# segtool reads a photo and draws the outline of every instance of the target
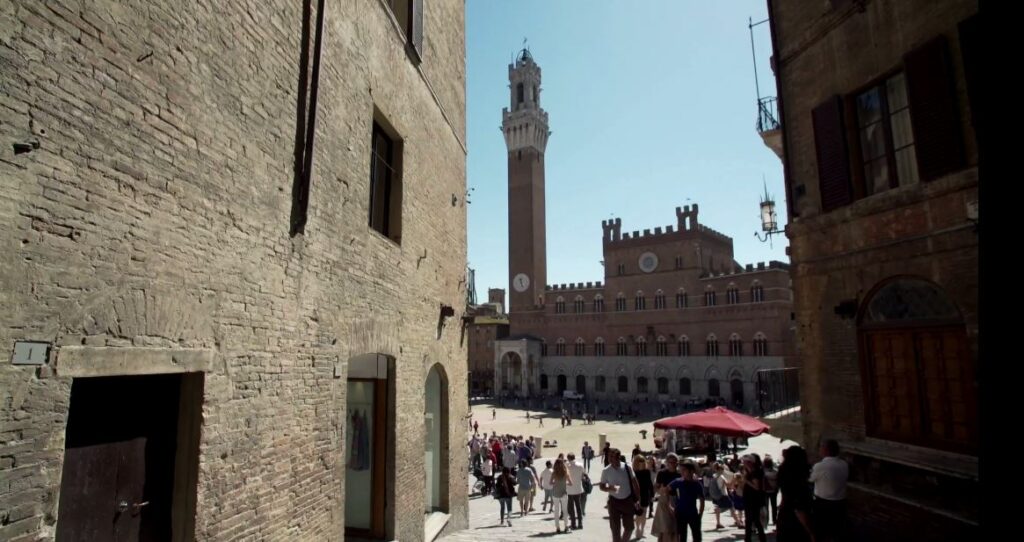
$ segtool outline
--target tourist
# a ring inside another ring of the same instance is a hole
[[[678,467],[679,461],[678,456],[674,453],[669,453],[666,458],[664,468],[657,472],[655,483],[655,489],[659,496],[657,503],[657,508],[652,523],[651,533],[657,537],[658,542],[676,542],[677,538],[676,521],[674,513],[670,503],[671,498],[668,486],[675,480],[681,477]]]
[[[764,460],[764,474],[765,476],[764,485],[766,501],[766,508],[770,508],[768,516],[770,523],[777,526],[777,514],[778,482],[777,480],[778,474],[771,456],[766,454]]]
[[[812,467],[809,479],[814,485],[813,515],[817,540],[830,541],[838,538],[845,523],[846,494],[849,471],[848,464],[839,457],[839,444],[835,439],[828,439],[821,445],[820,452],[824,458]]]
[[[639,492],[635,478],[632,473],[630,468],[622,463],[622,455],[617,448],[608,448],[607,455],[609,463],[602,472],[599,486],[601,490],[609,493],[608,504],[609,522],[612,533],[612,542],[625,542],[630,540],[634,527],[634,519],[639,496]]]
[[[783,450],[783,460],[778,470],[778,488],[781,495],[776,523],[777,533],[777,540],[787,542],[810,542],[815,540],[811,522],[811,509],[812,497],[810,487],[807,482],[810,475],[810,467],[808,463],[806,451],[797,444]]]
[[[611,461],[611,451],[610,442],[606,442],[602,451],[603,463],[604,468],[608,467]]]
[[[648,509],[652,501],[654,490],[650,472],[648,470],[646,458],[642,455],[637,454],[632,457],[632,467],[639,486],[639,506],[636,510],[636,518],[635,522],[638,537],[642,539],[645,535],[645,529]]]
[[[589,472],[590,468],[591,462],[594,456],[594,449],[590,446],[588,441],[585,441],[583,446],[581,450],[581,456],[583,460],[583,464],[585,469]]]
[[[490,492],[493,487],[494,479],[494,462],[488,452],[482,461],[481,470],[482,478],[485,484],[482,493],[485,495]]]
[[[761,517],[761,513],[764,507],[764,474],[760,457],[756,454],[747,454],[743,460],[743,478],[744,482],[743,493],[745,516],[745,542],[751,542],[753,531],[757,530],[759,542],[766,542],[766,536]]]
[[[731,479],[730,490],[731,488],[730,496],[734,510],[739,516],[741,524],[745,525],[745,514],[744,491],[745,487],[744,478],[744,474],[741,470],[740,472],[733,472]],[[742,526],[740,528],[746,528]]]
[[[538,481],[532,469],[528,467],[526,460],[521,460],[519,464],[519,468],[516,474],[516,480],[518,488],[517,496],[521,514],[520,517],[524,517],[528,514],[532,490],[538,485]]]
[[[492,421],[496,419],[496,409],[492,408]]]
[[[687,461],[682,464],[682,476],[668,484],[669,493],[675,497],[672,505],[676,521],[676,529],[680,542],[687,542],[687,527],[692,534],[694,542],[701,542],[701,520],[705,507],[704,490],[701,484],[695,479],[696,467],[692,462]],[[698,499],[700,503],[699,509],[697,505]]]
[[[549,504],[553,506],[551,499],[551,485],[552,463],[551,461],[546,461],[545,468],[541,473],[540,478],[540,485],[544,492],[544,498],[542,502],[542,512],[545,511]]]
[[[508,468],[514,473],[515,471],[517,456],[516,452],[512,444],[508,444],[503,453],[503,466]]]
[[[566,468],[564,460],[560,459],[555,461],[552,477],[552,483],[553,511],[556,529],[556,533],[562,533],[561,522],[564,521],[565,510],[567,505],[567,489],[573,485],[573,480]],[[565,531],[569,530],[568,523]]]
[[[733,505],[730,496],[731,479],[726,474],[726,470],[720,462],[712,464],[713,482],[708,488],[709,497],[714,505],[714,511],[716,519],[716,529],[723,529],[720,518],[722,511],[728,510],[731,514],[734,520],[735,527],[743,528],[737,511]]]
[[[474,434],[479,434],[479,425],[478,421],[474,421],[473,424]]]
[[[515,493],[515,480],[512,476],[510,470],[506,467],[502,467],[501,473],[496,481],[495,488],[495,498],[499,501],[500,507],[500,521],[499,525],[506,525],[511,527],[512,502],[512,497]]]
[[[531,487],[528,505],[528,512],[532,512],[535,511],[534,504],[539,485],[539,476],[535,468],[532,464],[532,458],[526,460],[526,467],[532,474],[534,479],[537,483]]]
[[[652,486],[652,498],[648,507],[648,519],[653,519],[655,499],[653,497],[656,493],[653,488],[655,487],[656,477],[658,470],[658,463],[653,455],[646,458],[647,464],[647,472],[650,478]]]
[[[568,453],[566,467],[570,477],[575,482],[568,487],[568,501],[570,528],[574,530],[583,528],[583,511],[582,500],[585,496],[585,489],[583,485],[583,479],[585,475],[584,468],[576,459],[575,453]]]

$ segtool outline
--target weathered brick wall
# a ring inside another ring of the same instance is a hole
[[[423,438],[424,384],[429,367],[440,361],[448,378],[452,472],[462,472],[467,352],[459,343],[458,313],[436,340],[439,305],[461,307],[465,296],[465,97],[464,4],[457,0],[426,1],[424,61],[420,70],[407,58],[403,41],[380,0],[328,2],[308,222],[304,236],[289,237],[302,3],[286,1],[17,1],[0,3],[0,241],[7,260],[0,270],[0,350],[10,353],[14,340],[35,339],[60,345],[183,347],[214,350],[214,369],[206,375],[195,535],[202,540],[337,540],[343,531],[345,382],[334,369],[355,354],[378,351],[397,357],[396,446],[389,536],[410,541],[423,539],[424,475]],[[47,539],[54,535],[70,380],[53,371],[14,366],[0,363],[0,540]],[[370,130],[376,107],[404,138],[403,240],[400,247],[367,228]],[[466,527],[466,487],[461,477],[451,476],[451,528]],[[38,140],[36,151],[14,156],[12,143]]]

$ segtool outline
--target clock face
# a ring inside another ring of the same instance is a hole
[[[521,293],[526,291],[530,285],[530,280],[528,276],[523,273],[519,273],[514,277],[513,282],[513,286],[516,291]]]
[[[651,273],[657,268],[658,260],[656,254],[649,252],[645,252],[639,257],[638,264],[640,269],[646,273]]]

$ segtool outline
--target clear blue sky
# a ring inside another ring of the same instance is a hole
[[[509,104],[507,64],[526,36],[530,51],[542,69],[542,105],[549,114],[551,135],[546,152],[547,254],[549,284],[603,280],[601,219],[621,217],[624,232],[675,224],[674,207],[699,202],[701,223],[733,237],[736,260],[743,264],[774,259],[787,261],[785,236],[775,236],[773,249],[752,236],[760,228],[758,203],[764,177],[777,202],[781,228],[786,215],[781,161],[763,144],[755,128],[757,108],[747,17],[756,22],[767,18],[766,0],[699,1],[695,0],[467,0],[468,184],[473,189],[469,211],[469,266],[475,269],[478,298],[486,299],[487,287],[507,288],[507,157],[500,126],[502,108]],[[762,96],[776,94],[769,62],[771,47],[768,23],[753,28]]]

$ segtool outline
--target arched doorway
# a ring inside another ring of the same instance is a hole
[[[586,391],[586,379],[584,375],[581,374],[576,376],[576,391],[578,394],[585,395]]]
[[[720,397],[720,388],[719,381],[714,378],[708,380],[708,397]]]
[[[447,490],[448,440],[448,383],[443,367],[439,364],[435,364],[428,373],[425,386],[425,462],[426,488],[425,511],[429,513],[437,511],[446,512],[448,507]]]
[[[866,299],[858,319],[858,329],[867,432],[871,436],[919,445],[969,453],[977,452],[978,429],[975,361],[970,351],[965,325],[959,309],[940,287],[929,281],[915,277],[896,277],[880,283]]]
[[[567,388],[567,378],[565,374],[561,374],[557,376],[557,392],[560,397],[563,393]]]
[[[501,391],[503,395],[519,395],[522,390],[523,378],[523,361],[519,354],[512,352],[506,352],[501,359],[499,369],[501,373]]]
[[[744,393],[743,388],[744,386],[742,380],[734,377],[730,382],[731,399],[732,405],[738,408],[744,408]]]

